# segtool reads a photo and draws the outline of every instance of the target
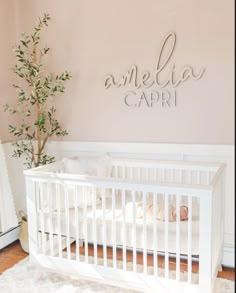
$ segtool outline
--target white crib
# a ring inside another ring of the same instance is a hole
[[[25,171],[27,192],[27,199],[29,226],[30,255],[34,258],[43,266],[53,271],[84,278],[91,280],[144,292],[212,292],[218,269],[221,264],[223,248],[223,225],[224,165],[219,163],[206,163],[175,161],[164,161],[133,159],[121,159],[112,157],[112,175],[106,178],[68,174],[64,173],[64,162],[60,161],[49,165]],[[147,218],[146,213],[147,202],[153,202],[154,213],[161,199],[165,203],[165,221],[160,221],[155,218]],[[175,222],[168,222],[168,207],[170,202],[176,206],[177,212],[177,218]],[[188,221],[180,221],[179,207],[183,203],[188,206]],[[136,219],[136,201],[142,200],[144,207],[142,219]],[[193,274],[193,265],[195,261],[199,262],[199,274]],[[127,213],[126,204],[132,203],[132,212]],[[186,272],[182,274],[181,269],[182,262],[186,264]],[[91,206],[87,205],[88,196],[92,198]],[[175,258],[174,272],[170,261]]]

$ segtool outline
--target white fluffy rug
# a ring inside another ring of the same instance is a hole
[[[38,266],[28,258],[26,258],[17,264],[12,268],[3,273],[0,277],[0,292],[3,293],[77,293],[84,292],[88,293],[92,292],[121,293],[131,293],[132,291],[93,282],[71,278],[57,274],[44,271],[44,269]],[[218,278],[216,282],[216,288],[214,293],[234,293],[234,282],[223,279]]]

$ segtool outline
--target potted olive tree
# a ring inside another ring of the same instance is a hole
[[[52,136],[62,137],[69,133],[63,129],[56,117],[56,110],[52,103],[52,97],[58,94],[65,92],[65,82],[71,79],[71,74],[66,71],[59,74],[53,74],[48,72],[44,63],[45,57],[48,53],[50,49],[44,46],[42,48],[40,44],[42,30],[47,27],[50,20],[50,14],[45,14],[39,20],[33,30],[32,34],[21,33],[21,39],[14,49],[16,61],[13,71],[17,76],[18,83],[13,85],[17,92],[17,98],[14,105],[5,104],[4,110],[18,116],[19,125],[9,125],[9,132],[14,135],[17,140],[13,144],[14,153],[13,157],[17,158],[24,157],[24,163],[28,168],[37,167],[55,161],[55,157],[48,155],[45,151],[45,147]],[[20,211],[21,223],[20,240],[22,248],[28,252],[28,245],[27,216],[24,212]]]
[[[65,82],[71,79],[71,74],[66,71],[59,74],[48,73],[43,62],[50,49],[47,47],[40,47],[41,31],[47,26],[50,19],[49,13],[41,17],[30,36],[22,32],[19,44],[14,49],[16,60],[16,64],[12,71],[18,76],[18,84],[12,84],[16,90],[18,95],[15,105],[11,105],[7,104],[4,106],[6,111],[16,115],[20,118],[20,124],[16,126],[9,124],[9,130],[18,140],[13,143],[14,149],[13,157],[19,158],[24,156],[25,162],[28,168],[36,167],[42,165],[53,162],[55,158],[45,153],[45,147],[49,139],[53,136],[64,136],[68,134],[62,127],[56,118],[56,109],[52,106],[51,97],[65,92]]]

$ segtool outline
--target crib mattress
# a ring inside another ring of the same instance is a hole
[[[70,208],[68,213],[69,229],[66,229],[66,214],[64,210],[60,214],[60,232],[56,211],[52,212],[50,218],[48,213],[43,213],[44,225],[44,231],[56,234],[60,233],[64,236],[68,235],[72,238],[76,238],[76,232],[80,239],[84,239],[86,237],[88,242],[94,243],[94,226],[97,237],[97,243],[103,245],[104,225],[102,205],[100,204],[96,206],[96,211],[94,215],[92,207],[87,207],[87,214],[86,218],[87,224],[87,231],[85,236],[85,223],[83,209],[78,209],[78,226],[76,222],[75,209]],[[106,246],[112,246],[114,240],[117,246],[122,246],[124,242],[124,232],[126,236],[126,244],[127,248],[132,248],[134,245],[134,227],[132,215],[126,215],[125,222],[125,226],[123,223],[124,219],[123,212],[120,206],[116,205],[115,214],[115,233],[113,230],[112,223],[113,215],[111,206],[111,199],[106,199],[105,215],[106,237]],[[136,233],[136,245],[137,249],[143,249],[144,245],[144,238],[146,233],[146,246],[147,250],[155,250],[154,239],[154,232],[153,230],[154,224],[153,220],[146,219],[146,232],[143,227],[143,219],[136,219],[136,223],[135,227]],[[199,255],[199,221],[198,217],[194,215],[192,220],[191,245],[191,249],[192,255],[197,256]],[[188,253],[188,221],[180,221],[180,253],[184,255]],[[161,252],[165,252],[165,222],[157,220],[156,223],[157,228],[156,235],[157,238],[156,243],[157,251]],[[168,249],[169,253],[176,254],[176,222],[168,222]],[[39,230],[41,230],[42,224],[42,215],[38,214],[38,224]],[[78,230],[76,231],[76,225]]]

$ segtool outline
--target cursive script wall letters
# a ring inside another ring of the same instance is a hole
[[[153,72],[149,71],[145,71],[139,74],[137,65],[132,65],[130,69],[118,78],[111,74],[106,76],[104,83],[105,89],[114,88],[126,87],[130,86],[134,89],[147,89],[153,87],[157,90],[160,90],[167,87],[174,89],[184,82],[188,80],[199,80],[203,76],[205,69],[203,68],[196,70],[190,66],[184,66],[181,70],[177,72],[174,64],[170,64],[175,49],[176,43],[176,36],[175,32],[169,32],[161,44],[159,54],[156,65]],[[165,74],[164,80],[162,74],[165,70]],[[125,100],[126,102],[127,96],[126,94]],[[128,104],[125,102],[126,106]]]

